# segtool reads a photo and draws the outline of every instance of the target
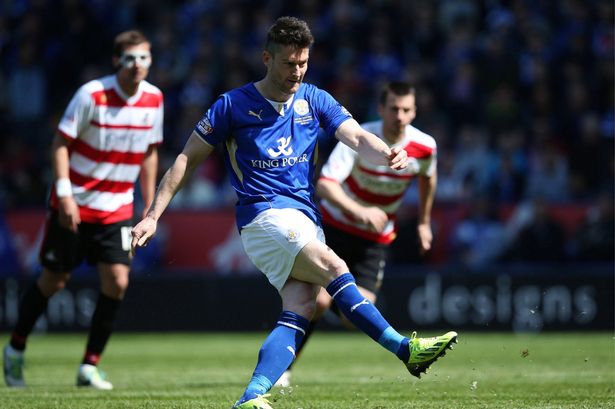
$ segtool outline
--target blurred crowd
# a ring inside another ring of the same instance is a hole
[[[165,92],[165,141],[162,147],[161,169],[167,168],[210,103],[223,91],[261,78],[265,71],[260,58],[266,30],[279,15],[295,15],[309,22],[316,39],[306,80],[331,92],[360,122],[377,118],[377,94],[384,81],[404,78],[417,86],[418,115],[413,125],[435,137],[439,151],[439,181],[437,204],[466,202],[471,209],[467,224],[477,217],[489,221],[494,214],[484,207],[526,203],[540,217],[542,207],[565,203],[584,203],[596,213],[609,210],[612,224],[614,173],[614,8],[612,0],[483,0],[333,0],[321,1],[299,0],[159,0],[17,0],[0,3],[0,201],[6,209],[43,206],[51,179],[48,152],[53,132],[71,96],[82,83],[112,71],[110,60],[112,39],[119,31],[139,27],[153,42],[154,63],[148,80]],[[219,154],[204,164],[172,205],[183,208],[231,207],[234,201]],[[530,239],[523,239],[524,246],[512,245],[496,253],[503,258],[539,251]],[[488,240],[494,229],[485,229],[486,236],[466,225],[454,234],[454,240]],[[535,234],[546,234],[549,227],[531,223]],[[580,252],[584,244],[567,244],[568,252]],[[515,227],[515,236],[531,234]]]

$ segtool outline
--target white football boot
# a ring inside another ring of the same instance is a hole
[[[90,387],[95,389],[104,390],[109,390],[113,389],[113,385],[109,381],[105,380],[106,376],[104,372],[100,370],[97,366],[86,364],[82,364],[79,368],[77,376],[77,386]]]

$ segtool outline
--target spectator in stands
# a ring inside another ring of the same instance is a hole
[[[550,206],[544,198],[540,197],[535,197],[532,201],[532,211],[531,218],[519,232],[515,240],[512,244],[506,259],[519,262],[561,262],[565,260],[565,252],[566,236],[562,225],[553,218],[550,213]]]
[[[615,234],[615,212],[612,193],[602,193],[597,203],[589,209],[585,221],[575,233],[575,254],[577,259],[587,262],[613,261],[615,246],[614,240]]]
[[[482,268],[498,259],[504,251],[505,239],[505,227],[496,212],[496,208],[487,196],[479,195],[472,199],[470,203],[470,214],[459,222],[453,231],[451,239],[452,251],[454,255],[454,260],[469,268],[476,269]]]
[[[523,148],[523,135],[521,129],[511,129],[505,132],[501,132],[496,135],[497,150],[490,155],[490,164],[484,171],[490,173],[487,189],[486,190],[491,198],[498,203],[514,204],[520,202],[523,198],[525,193],[527,181],[527,162]]]
[[[530,198],[540,196],[551,202],[563,202],[569,198],[569,190],[568,159],[560,151],[554,139],[543,139],[536,142],[538,144],[529,156],[529,173],[526,193],[526,197]]]
[[[126,2],[76,1],[51,2],[37,1],[7,2],[0,13],[0,133],[22,137],[24,130],[13,123],[8,111],[16,108],[8,98],[10,80],[21,67],[19,53],[29,52],[23,44],[32,44],[35,66],[40,70],[31,86],[44,99],[26,108],[36,110],[39,102],[43,108],[42,131],[31,133],[38,146],[44,146],[54,130],[45,124],[55,123],[76,86],[104,68],[107,60],[100,51],[119,29],[138,23],[151,34],[154,47],[160,52],[161,67],[153,67],[153,82],[165,89],[168,135],[181,135],[185,105],[179,97],[191,83],[199,84],[195,93],[185,92],[187,99],[206,105],[232,83],[238,83],[260,68],[254,55],[260,52],[257,34],[278,14],[302,15],[319,34],[319,45],[310,59],[311,82],[326,88],[361,121],[374,119],[377,111],[373,101],[380,83],[364,76],[361,58],[370,39],[387,38],[390,43],[384,68],[372,61],[367,72],[397,72],[421,89],[417,127],[435,135],[435,126],[444,127],[449,145],[439,144],[440,156],[450,155],[452,162],[467,162],[466,157],[453,151],[468,125],[484,127],[489,120],[499,129],[511,125],[530,137],[523,143],[531,164],[525,174],[527,181],[537,180],[550,189],[549,196],[559,201],[596,199],[600,189],[613,186],[613,154],[606,161],[607,171],[589,184],[586,179],[594,168],[581,166],[577,152],[594,150],[595,140],[584,135],[588,117],[597,117],[605,153],[611,153],[615,126],[613,59],[614,5],[608,0],[555,2],[547,8],[540,2],[486,2],[442,0],[388,1],[334,1],[264,2],[262,7],[237,8],[232,1],[182,1],[160,0],[154,9],[142,0]],[[7,210],[43,202],[44,189],[27,185],[49,179],[46,152],[36,152],[32,165],[23,164],[21,172],[34,175],[28,183],[15,184],[7,174],[0,174],[0,191],[7,192]],[[536,166],[533,153],[542,142],[532,134],[535,123],[546,123],[550,137],[556,141],[560,164],[570,165],[572,184],[545,177],[542,166]],[[163,160],[172,161],[183,140],[160,149]],[[209,68],[206,79],[189,74],[190,67],[203,67],[204,60]],[[484,143],[489,151],[500,130],[486,129]],[[445,195],[455,202],[472,191],[452,188]],[[471,189],[483,174],[472,174],[466,181]],[[87,67],[73,63],[77,55],[90,62]],[[499,163],[501,152],[490,152]],[[597,159],[597,166],[603,168],[603,160]],[[383,44],[374,44],[374,52]]]
[[[606,188],[613,186],[612,179],[608,177],[609,173],[609,161],[613,156],[613,139],[608,139],[603,137],[600,132],[600,125],[598,115],[589,114],[581,118],[581,130],[579,135],[575,139],[571,147],[573,154],[570,158],[571,176],[571,187],[573,195],[580,199],[585,199],[596,195]]]

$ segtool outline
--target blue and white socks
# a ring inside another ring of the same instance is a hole
[[[236,405],[243,403],[268,392],[295,358],[296,351],[309,325],[309,320],[295,313],[288,311],[283,311],[280,316],[275,327],[264,342],[259,352],[258,361],[249,384]],[[357,287],[353,276],[349,273],[345,273],[332,281],[326,288],[341,312],[357,327],[385,348],[395,354],[400,360],[407,362],[409,358],[409,339],[403,336],[393,329],[383,317],[375,306],[361,295]]]
[[[353,276],[349,273],[345,273],[335,279],[327,286],[326,290],[331,296],[341,312],[358,328],[364,332],[381,345],[388,350],[394,353],[402,361],[407,362],[409,358],[409,339],[403,336],[393,329],[373,304],[362,296],[357,287]]]
[[[263,344],[259,352],[257,365],[250,381],[244,393],[237,403],[239,404],[252,399],[259,395],[265,394],[275,383],[292,362],[295,358],[296,351],[301,342],[309,323],[307,319],[295,313],[288,311],[283,311],[279,317],[276,326],[269,335]]]

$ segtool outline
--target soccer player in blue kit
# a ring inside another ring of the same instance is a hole
[[[199,164],[209,156],[216,145],[223,143],[225,147],[225,163],[231,175],[231,182],[237,193],[236,218],[245,251],[254,264],[262,271],[281,296],[283,309],[274,328],[264,342],[259,352],[257,364],[250,381],[234,408],[272,409],[266,394],[292,361],[314,311],[316,297],[321,286],[326,289],[342,313],[357,327],[404,362],[410,373],[418,377],[457,340],[457,333],[452,331],[438,337],[409,339],[392,328],[373,304],[361,295],[344,261],[326,246],[319,212],[314,202],[313,175],[317,157],[319,128],[357,151],[360,156],[375,164],[386,165],[393,169],[404,169],[407,164],[407,152],[399,148],[391,148],[378,137],[362,129],[349,113],[328,93],[302,81],[307,69],[310,48],[314,40],[306,22],[293,17],[280,17],[269,29],[262,58],[267,71],[263,79],[225,93],[216,100],[196,126],[185,146],[163,178],[145,218],[133,228],[132,248],[144,246],[156,231],[157,222],[172,198]]]

